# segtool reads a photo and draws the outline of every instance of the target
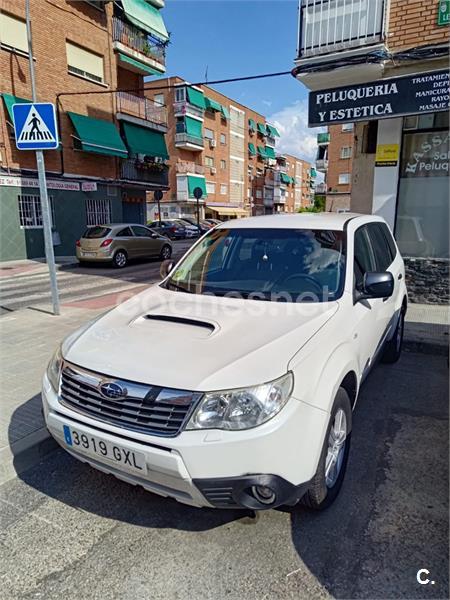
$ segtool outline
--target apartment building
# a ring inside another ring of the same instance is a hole
[[[351,203],[352,177],[354,146],[354,123],[345,123],[341,125],[330,125],[327,132],[319,133],[317,137],[318,151],[316,162],[317,171],[323,173],[325,177],[326,203],[326,211],[333,212],[349,211]]]
[[[145,190],[168,188],[168,172],[165,163],[168,157],[165,136],[167,129],[167,113],[164,107],[143,96],[143,76],[164,73],[168,35],[162,16],[163,0],[118,0],[114,2],[91,0],[53,0],[49,2],[32,1],[30,10],[38,101],[56,103],[60,143],[58,150],[45,151],[45,158],[56,256],[73,255],[76,241],[87,226],[112,221],[146,222]],[[13,104],[30,101],[31,94],[24,0],[2,0],[0,16],[0,71],[2,75],[0,86],[0,228],[0,260],[44,257],[44,248],[40,200],[34,152],[17,150],[14,143]]]
[[[266,213],[278,213],[285,212],[289,213],[298,212],[299,209],[311,206],[314,201],[315,172],[310,163],[292,155],[284,153],[276,156],[276,163],[273,167],[266,170],[264,193],[264,201],[266,209]]]
[[[406,263],[409,294],[412,301],[445,304],[449,302],[448,272],[449,268],[449,198],[448,194],[449,120],[449,74],[448,70],[449,2],[445,0],[347,0],[337,3],[325,0],[300,0],[299,5],[299,34],[295,76],[309,88],[309,126],[336,126],[354,122],[354,147],[352,169],[351,210],[382,215],[391,226]]]
[[[200,216],[223,219],[251,216],[253,204],[262,206],[265,170],[270,164],[275,164],[276,140],[280,135],[275,127],[267,123],[263,115],[205,85],[199,87],[193,86],[180,77],[173,77],[149,83],[146,87],[146,97],[153,101],[167,106],[169,125],[167,137],[168,152],[170,156],[169,190],[164,193],[161,211],[164,217],[196,216],[197,202],[193,193],[195,187],[201,187],[203,195],[199,203]],[[154,218],[157,214],[157,207],[149,193],[149,217]]]

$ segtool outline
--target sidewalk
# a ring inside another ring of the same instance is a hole
[[[35,273],[48,272],[48,267],[45,259],[38,259],[34,260],[25,259],[21,260],[0,262],[0,281],[2,277],[10,277],[27,273]],[[56,267],[57,271],[61,266],[74,265],[79,264],[75,256],[69,256],[67,257],[55,257]]]
[[[64,306],[60,318],[43,311],[30,309],[18,311],[0,318],[1,347],[0,347],[2,403],[0,419],[0,484],[35,464],[57,446],[47,434],[41,413],[40,389],[42,376],[53,352],[64,337],[84,323],[115,304],[118,295],[113,294],[99,297],[93,301],[83,301]],[[448,335],[449,307],[409,305],[405,330],[405,351],[444,355],[448,354]]]

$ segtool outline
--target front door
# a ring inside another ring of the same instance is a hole
[[[151,230],[146,227],[137,225],[133,225],[132,228],[134,233],[136,237],[138,250],[139,253],[138,256],[143,257],[154,256],[159,254],[160,246],[160,240],[157,238],[153,238],[154,234]]]

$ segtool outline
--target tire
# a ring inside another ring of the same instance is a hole
[[[160,259],[162,260],[166,260],[170,258],[171,258],[172,253],[172,249],[169,245],[165,244],[161,249],[160,254]]]
[[[124,268],[128,263],[128,257],[127,253],[123,250],[117,250],[114,255],[112,263],[115,268]]]
[[[316,474],[312,480],[310,488],[301,500],[302,504],[314,510],[324,510],[332,504],[338,495],[343,482],[347,466],[351,440],[352,413],[350,400],[348,394],[344,388],[339,388],[333,406]],[[342,444],[338,444],[332,433],[333,426],[341,423],[339,440],[341,438],[345,429],[345,433]],[[334,469],[329,472],[327,477],[326,469],[327,461],[331,450],[335,451]]]
[[[405,312],[403,308],[402,308],[395,331],[391,340],[386,343],[382,354],[381,361],[386,364],[393,364],[397,362],[401,356],[403,340]]]

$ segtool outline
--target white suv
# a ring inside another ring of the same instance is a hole
[[[55,354],[43,379],[43,404],[48,429],[58,442],[76,458],[135,485],[194,506],[263,509],[303,502],[313,508],[323,509],[334,500],[342,484],[350,446],[353,413],[362,381],[380,355],[387,363],[399,359],[407,301],[403,261],[386,223],[380,217],[330,213],[255,217],[223,223],[200,239],[162,281],[69,336]]]

